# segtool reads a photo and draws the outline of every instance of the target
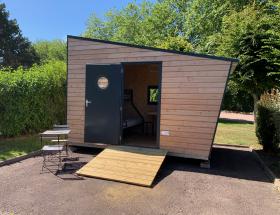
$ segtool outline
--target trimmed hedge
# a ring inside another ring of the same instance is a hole
[[[263,147],[265,151],[276,151],[279,149],[280,139],[280,124],[279,126],[280,120],[280,95],[279,91],[275,90],[270,93],[266,93],[261,96],[260,100],[257,105],[257,112],[256,129],[256,133],[260,143]]]
[[[4,136],[13,136],[22,134],[38,132],[43,129],[51,127],[55,123],[65,123],[66,99],[66,65],[64,62],[56,61],[52,61],[42,65],[36,65],[28,69],[19,68],[16,70],[7,69],[0,71],[0,133]]]

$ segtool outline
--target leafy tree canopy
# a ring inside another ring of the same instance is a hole
[[[265,91],[273,88],[280,87],[280,40],[279,7],[273,12],[267,9],[267,7],[261,8],[257,8],[253,5],[243,9],[241,12],[234,12],[223,20],[223,27],[221,32],[216,37],[218,42],[216,53],[222,55],[240,58],[240,62],[236,72],[233,73],[233,80],[238,83],[239,87],[253,95],[253,94],[258,97]]]
[[[211,46],[216,54],[221,55],[240,58],[240,61],[236,70],[232,75],[231,81],[235,82],[239,90],[243,90],[253,96],[254,102],[254,110],[256,114],[256,105],[259,98],[262,93],[273,88],[280,88],[280,25],[278,20],[280,19],[279,3],[269,2],[263,5],[257,5],[253,4],[240,11],[234,11],[228,16],[224,17],[221,32],[211,36],[212,41]]]
[[[15,68],[19,66],[29,67],[34,63],[38,61],[38,57],[35,52],[35,51],[30,42],[27,38],[23,37],[16,20],[9,20],[9,14],[6,10],[5,4],[0,2],[0,56],[3,57],[3,62],[0,66],[10,67]]]
[[[129,43],[157,47],[161,47],[187,51],[192,49],[192,45],[182,36],[182,18],[176,7],[171,7],[170,2],[166,1],[154,4],[144,1],[142,4],[138,5],[134,3],[130,3],[123,10],[112,10],[107,13],[104,20],[99,19],[97,16],[93,15],[89,18],[85,33],[82,35],[88,37],[116,41],[120,41]]]
[[[43,63],[52,60],[66,61],[66,43],[62,40],[54,40],[50,41],[42,40],[41,41],[37,41],[37,42],[33,44],[33,46],[36,52],[40,59],[40,62]]]
[[[225,17],[231,13],[231,11],[240,11],[245,6],[249,4],[253,0],[192,0],[190,5],[186,8],[185,17],[184,29],[186,36],[192,43],[196,47],[197,51],[199,51],[211,53],[211,50],[205,50],[205,47],[208,41],[208,37],[216,33],[220,32],[223,24],[223,17]]]
[[[192,50],[194,46],[196,51],[205,52],[210,51],[204,49],[209,37],[221,30],[223,17],[229,14],[230,10],[240,10],[245,6],[249,4],[253,0],[160,0],[154,4],[145,1],[141,4],[131,3],[121,10],[112,10],[108,12],[103,20],[93,14],[89,19],[87,25],[86,30],[83,36],[94,38],[99,38],[107,40],[120,41],[136,44],[169,48],[187,51]],[[166,45],[171,43],[177,45]]]

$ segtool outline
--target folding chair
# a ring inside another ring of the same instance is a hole
[[[60,137],[55,135],[47,136],[42,136],[41,134],[41,142],[42,150],[41,148],[43,159],[42,172],[44,168],[45,168],[49,170],[48,166],[53,166],[57,165],[59,171],[62,167],[62,153],[65,149],[66,153],[66,156],[68,156],[68,141],[65,137],[65,139],[60,139]],[[68,125],[54,125],[53,130],[59,130],[68,129]],[[43,147],[43,140],[45,140],[57,143],[58,144],[44,145]],[[56,160],[58,161],[56,165]],[[50,163],[51,163],[51,165],[47,165]]]
[[[42,152],[43,159],[42,172],[44,168],[49,169],[50,171],[49,166],[55,166],[57,165],[59,171],[62,167],[62,161],[61,154],[63,150],[63,145],[45,145],[44,147],[43,145]],[[58,162],[55,161],[58,160]],[[52,164],[49,164],[50,163]]]
[[[43,147],[43,140],[52,141],[55,136],[46,136],[48,137],[41,136],[41,142],[42,148],[41,150],[43,159],[42,172],[44,169],[45,168],[49,170],[49,166],[57,166],[58,170],[62,167],[62,162],[61,153],[63,152],[64,148],[64,146],[62,145],[44,145]]]
[[[68,139],[65,135],[63,139],[59,139],[59,141],[56,137],[56,139],[52,139],[51,142],[54,142],[60,145],[62,143],[64,145],[65,145],[66,156],[68,157],[69,155],[69,144]],[[53,126],[53,130],[60,130],[69,129],[69,126],[65,124],[66,125],[58,125],[54,124]]]

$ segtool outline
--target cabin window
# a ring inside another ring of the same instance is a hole
[[[159,91],[158,86],[148,86],[148,104],[156,105],[158,103],[158,99]]]
[[[99,78],[97,83],[99,88],[104,90],[105,89],[108,87],[109,83],[108,79],[105,77],[101,77]]]

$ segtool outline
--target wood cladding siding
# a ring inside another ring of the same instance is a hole
[[[125,62],[137,62],[162,61],[162,71],[160,131],[169,130],[170,136],[160,136],[160,148],[165,149],[172,153],[179,154],[189,157],[208,160],[215,131],[225,87],[231,64],[231,62],[217,59],[212,59],[203,57],[164,52],[155,50],[151,50],[93,41],[84,40],[72,38],[68,38],[68,74],[67,107],[67,120],[71,130],[69,137],[70,141],[76,143],[84,143],[85,89],[85,78],[86,64],[111,64]]]

